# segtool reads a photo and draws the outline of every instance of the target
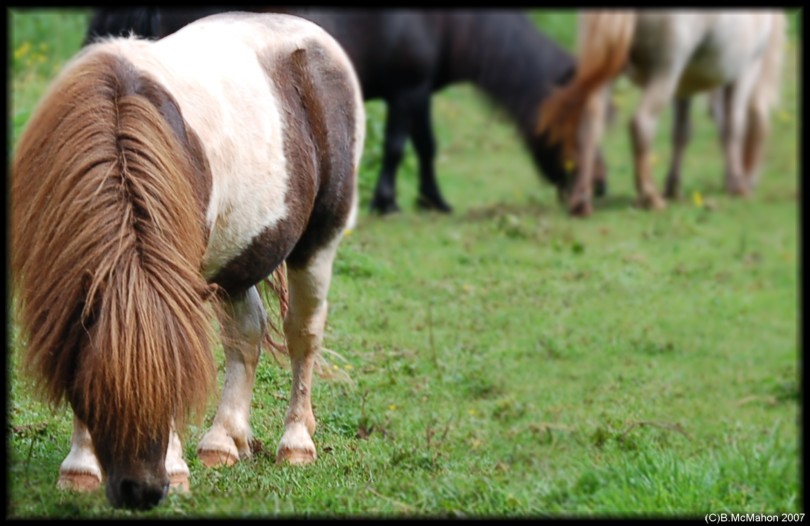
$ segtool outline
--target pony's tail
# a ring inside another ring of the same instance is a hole
[[[271,275],[260,282],[257,288],[268,315],[262,344],[265,350],[274,360],[279,365],[286,368],[289,364],[289,357],[283,325],[283,321],[287,314],[288,308],[288,293],[286,273],[286,263],[281,263]],[[339,353],[322,347],[315,358],[314,370],[321,378],[353,384],[350,374],[325,358],[322,354],[327,353],[340,360],[346,361]]]
[[[766,48],[758,83],[753,87],[752,101],[760,106],[764,114],[768,114],[779,102],[779,92],[781,85],[781,77],[786,41],[787,20],[784,12],[778,11],[772,14],[773,27],[772,27],[767,49]]]
[[[266,328],[264,332],[263,343],[264,348],[274,359],[277,363],[282,364],[289,355],[283,328],[283,321],[287,314],[288,308],[288,292],[286,274],[286,263],[282,263],[274,270],[272,274],[259,283],[257,288],[263,303],[268,313]]]
[[[552,144],[561,143],[568,159],[573,152],[579,124],[583,111],[592,95],[604,85],[619,75],[626,64],[635,29],[636,14],[632,11],[587,11],[580,14],[578,34],[578,60],[575,76],[568,84],[556,90],[541,104],[537,130],[538,134],[547,134],[548,141]]]

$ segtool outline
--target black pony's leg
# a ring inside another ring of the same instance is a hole
[[[431,116],[431,91],[427,88],[413,103],[413,119],[411,129],[411,137],[419,160],[420,174],[419,194],[417,200],[418,206],[423,209],[436,210],[448,213],[452,211],[451,207],[442,196],[437,183],[434,164],[436,151],[435,138],[433,132]]]
[[[397,95],[386,100],[388,110],[385,134],[382,166],[373,198],[371,204],[371,210],[381,214],[385,214],[400,211],[396,201],[396,195],[395,179],[397,169],[402,159],[405,145],[411,125],[411,113],[412,109],[407,96]]]

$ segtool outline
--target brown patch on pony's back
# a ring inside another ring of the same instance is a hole
[[[27,350],[25,364],[54,404],[66,398],[94,436],[106,438],[110,443],[96,443],[97,450],[115,455],[135,455],[146,440],[166,437],[173,418],[180,430],[189,411],[204,409],[215,371],[210,349],[211,323],[204,299],[210,290],[198,271],[205,246],[203,194],[197,184],[204,161],[191,161],[177,133],[154,104],[155,94],[164,94],[163,114],[173,101],[158,84],[137,74],[130,64],[108,53],[98,53],[72,65],[56,82],[34,114],[20,140],[13,163],[11,190],[11,261],[18,316]],[[140,94],[138,86],[150,85],[152,98]]]
[[[351,86],[350,73],[338,66],[322,45],[310,41],[305,48],[298,49],[280,57],[275,50],[259,56],[270,82],[279,95],[283,119],[283,141],[289,184],[286,195],[287,216],[255,237],[239,255],[221,268],[211,280],[230,294],[237,294],[262,281],[285,261],[294,268],[304,265],[318,248],[341,233],[350,212],[353,198],[355,171],[354,160],[355,100]],[[283,174],[268,174],[268,177],[281,177]]]
[[[304,49],[297,49],[288,55],[276,58],[272,79],[286,109],[284,146],[293,185],[300,185],[314,200],[305,230],[287,260],[292,268],[304,266],[318,249],[336,236],[341,235],[349,215],[354,197],[356,170],[354,159],[355,122],[356,108],[351,82],[351,72],[341,67],[322,44],[310,41]]]
[[[538,135],[547,134],[549,142],[553,144],[562,143],[564,153],[569,160],[573,157],[580,119],[591,96],[606,83],[620,74],[626,65],[635,30],[636,14],[632,11],[611,11],[584,12],[580,14],[578,61],[574,78],[564,86],[554,91],[550,97],[541,104],[537,130]]]

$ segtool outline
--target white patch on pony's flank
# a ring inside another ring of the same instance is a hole
[[[60,474],[57,484],[58,489],[87,492],[96,490],[100,487],[102,480],[102,472],[93,448],[92,439],[86,426],[74,415],[73,420],[73,431],[71,437],[71,450],[60,466]]]
[[[257,58],[257,53],[267,56],[282,56],[305,46],[305,42],[312,39],[335,47],[333,39],[314,23],[292,16],[259,17],[254,14],[229,13],[202,19],[156,42],[119,39],[93,45],[99,52],[111,48],[162,84],[176,99],[184,119],[203,144],[212,174],[211,194],[206,219],[211,232],[203,264],[203,275],[208,278],[241,253],[255,237],[287,216],[285,197],[289,187],[289,175],[283,147],[283,118],[278,95]]]
[[[289,15],[260,16],[246,13],[226,13],[201,19],[156,42],[134,39],[105,39],[84,49],[82,56],[108,51],[121,56],[162,85],[175,97],[184,119],[202,143],[212,173],[211,190],[206,219],[210,234],[202,266],[204,278],[209,279],[244,250],[256,236],[274,226],[288,215],[285,196],[289,189],[289,173],[283,147],[283,112],[273,83],[269,81],[257,57],[284,56],[314,40],[331,50],[334,58],[343,62],[354,83],[357,101],[356,121],[355,170],[359,165],[364,140],[365,118],[361,90],[349,58],[331,36],[314,23]],[[356,220],[355,197],[350,225]]]
[[[340,54],[347,65],[347,69],[350,73],[351,81],[353,84],[353,90],[355,94],[355,121],[354,166],[353,164],[354,174],[353,196],[351,210],[344,231],[349,231],[355,228],[358,215],[359,203],[358,186],[359,170],[363,152],[366,132],[366,116],[364,102],[362,96],[362,91],[355,71],[348,57],[343,49],[338,46],[335,46],[339,48]]]
[[[181,440],[173,428],[170,435],[165,464],[165,468],[169,478],[170,484],[170,488],[176,491],[186,492],[190,492],[190,485],[189,480],[190,472],[188,466],[183,457],[183,452]]]

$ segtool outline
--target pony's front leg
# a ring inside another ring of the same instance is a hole
[[[578,129],[578,135],[577,140],[579,147],[577,162],[577,175],[568,197],[567,205],[570,215],[584,217],[589,216],[593,210],[593,194],[594,182],[600,156],[598,147],[604,132],[605,116],[610,96],[610,90],[606,87],[593,94],[586,103]],[[604,182],[604,166],[602,166],[602,179]]]
[[[183,453],[182,444],[177,433],[172,429],[169,440],[165,465],[170,483],[170,488],[181,491],[186,492],[190,490],[189,478],[190,474],[188,466],[183,457]]]
[[[221,465],[232,465],[242,458],[248,458],[251,454],[250,444],[252,437],[249,415],[256,370],[261,351],[261,345],[266,319],[266,313],[256,288],[252,287],[244,293],[225,302],[225,313],[221,321],[226,359],[226,370],[221,399],[212,426],[198,444],[197,453],[202,463],[209,467]]]
[[[288,263],[288,280],[289,308],[284,322],[284,326],[292,367],[292,379],[291,398],[285,421],[285,431],[277,449],[277,462],[287,461],[292,464],[303,464],[313,462],[316,458],[316,449],[311,437],[315,430],[316,423],[311,404],[311,382],[314,363],[322,341],[327,312],[327,293],[330,285],[333,261],[339,240],[339,236],[332,243],[311,257],[310,261],[302,268],[296,268]]]
[[[71,437],[71,450],[60,466],[59,477],[57,484],[58,489],[86,492],[96,490],[101,486],[102,478],[101,468],[94,451],[92,439],[86,426],[74,414],[73,421],[73,429]]]
[[[640,103],[631,121],[630,126],[633,147],[635,180],[639,206],[650,209],[662,209],[666,207],[666,203],[658,193],[652,175],[652,141],[656,130],[657,120],[661,112],[673,95],[677,78],[680,73],[680,68],[676,68],[665,76],[654,79],[646,86]]]
[[[73,421],[73,430],[71,438],[71,450],[60,466],[60,475],[56,485],[59,489],[85,492],[97,490],[101,486],[102,478],[102,473],[100,465],[95,454],[91,436],[86,426],[74,414]],[[178,434],[172,429],[167,450],[166,460],[165,464],[171,487],[185,491],[189,491],[189,469],[183,458],[182,446]]]

